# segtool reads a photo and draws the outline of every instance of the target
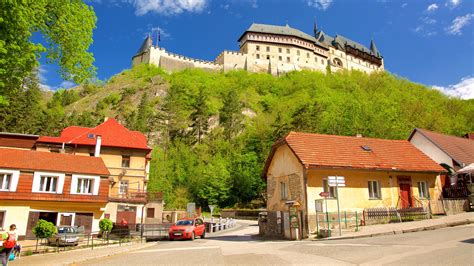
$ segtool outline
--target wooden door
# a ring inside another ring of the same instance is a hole
[[[62,226],[71,226],[72,224],[72,219],[73,215],[71,214],[60,214],[60,218],[59,225]]]
[[[39,219],[40,213],[38,212],[31,212],[30,210],[27,224],[26,237],[35,237],[32,230],[38,221]]]
[[[74,224],[79,227],[84,226],[84,232],[87,234],[91,233],[92,229],[93,218],[93,214],[91,213],[76,213],[75,217],[75,221]]]
[[[400,187],[400,195],[401,207],[403,208],[407,208],[412,207],[411,187],[409,184],[408,184],[403,183],[399,185]]]

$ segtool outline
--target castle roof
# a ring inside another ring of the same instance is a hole
[[[288,25],[284,26],[261,24],[253,23],[242,35],[238,40],[239,42],[245,34],[245,33],[249,32],[262,33],[267,33],[281,35],[293,36],[313,42],[317,41],[316,40],[313,36],[307,34],[299,30],[292,28]]]
[[[357,42],[351,40],[341,35],[337,35],[334,37],[325,34],[322,30],[316,33],[314,37],[303,32],[297,29],[292,28],[288,25],[284,26],[261,24],[253,23],[240,37],[237,41],[240,41],[246,33],[250,32],[259,33],[265,33],[270,34],[291,36],[296,37],[313,42],[317,45],[328,48],[329,46],[338,47],[343,50],[347,46],[351,47],[378,58],[382,57],[372,41],[371,44],[371,49]],[[315,24],[315,31],[317,28]]]
[[[150,36],[148,35],[143,42],[136,54],[137,55],[139,55],[145,52],[151,47],[152,47],[152,40]]]

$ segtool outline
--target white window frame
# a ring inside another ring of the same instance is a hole
[[[127,180],[121,180],[123,181],[119,181],[119,194],[122,195],[127,194],[129,190],[129,181]],[[126,188],[127,186],[127,190],[126,192],[122,191],[122,184],[125,183],[127,184]]]
[[[32,191],[33,192],[37,193],[58,194],[62,194],[64,185],[65,175],[64,173],[44,172],[34,172]],[[41,177],[43,176],[50,176],[57,177],[58,179],[57,185],[56,192],[42,191],[40,191],[40,187]]]
[[[369,199],[372,199],[377,200],[382,199],[382,197],[380,183],[378,180],[368,180],[368,191]],[[373,195],[370,194],[372,188]],[[372,185],[375,184],[376,184],[376,188]]]
[[[419,198],[424,199],[430,199],[430,196],[428,182],[426,181],[419,181],[418,183],[417,181],[418,189]]]
[[[100,176],[86,175],[79,175],[73,174],[72,176],[71,183],[71,187],[70,194],[81,195],[97,195],[99,194],[100,182]],[[79,181],[79,179],[87,179],[92,180],[92,184],[93,188],[92,189],[92,193],[79,193],[77,192]]]
[[[329,186],[328,178],[324,178],[323,181],[323,191],[325,192],[329,192],[329,196],[326,198],[333,199],[337,199],[337,192],[336,187],[333,187]]]
[[[11,175],[11,177],[9,187],[8,189],[4,189],[0,188],[0,192],[14,192],[16,191],[19,180],[20,172],[19,170],[4,169],[0,169],[0,178],[3,178],[3,174]]]
[[[287,187],[285,182],[280,182],[280,194],[281,200],[285,200],[288,199],[288,195],[287,191],[288,193]]]

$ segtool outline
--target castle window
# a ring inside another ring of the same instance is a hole
[[[279,56],[279,61],[282,61],[282,56]]]
[[[343,67],[342,61],[338,58],[334,58],[333,61],[334,64],[339,67]]]
[[[286,52],[289,54],[290,53],[290,49],[286,49]]]
[[[287,61],[289,64],[290,61],[290,57],[287,57]]]
[[[256,48],[257,51],[261,50],[260,49],[259,45],[257,45]]]
[[[283,52],[282,51],[282,48],[278,48],[279,53]]]
[[[270,58],[269,54],[268,56],[267,54],[266,59],[269,60]]]
[[[270,52],[270,47],[268,45],[266,48],[267,53],[268,52]]]
[[[300,55],[300,51],[298,49],[297,51],[297,55],[299,56]]]
[[[310,56],[309,52],[308,54],[307,52],[307,58],[311,57]]]
[[[260,54],[256,54],[256,58],[259,59],[260,59]]]
[[[321,59],[321,64],[324,65],[324,61],[325,60]]]

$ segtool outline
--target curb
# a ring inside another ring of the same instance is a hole
[[[143,245],[129,245],[131,246],[124,249],[117,250],[106,254],[99,254],[94,256],[90,256],[86,258],[77,260],[74,260],[71,262],[64,263],[67,265],[73,265],[79,263],[85,262],[86,261],[99,259],[124,253],[138,250],[152,246],[157,244],[157,242],[148,242],[150,243],[146,243]],[[111,249],[114,246],[110,246]]]
[[[419,227],[400,230],[382,232],[378,233],[360,235],[346,236],[329,238],[321,239],[314,239],[311,241],[318,241],[339,240],[356,239],[361,238],[365,238],[381,236],[393,235],[424,231],[435,230],[444,228],[449,227],[453,227],[470,224],[474,224],[474,219],[467,219],[465,220],[457,221],[427,226],[423,226]]]

